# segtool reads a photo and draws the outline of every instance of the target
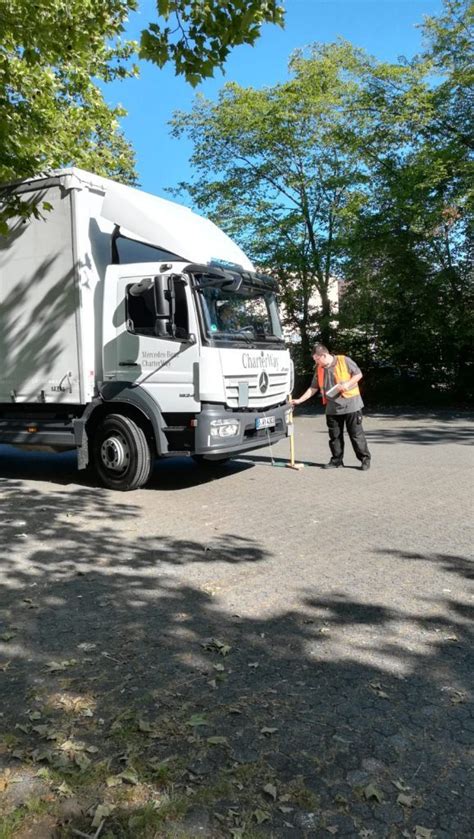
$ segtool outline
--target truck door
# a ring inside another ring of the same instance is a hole
[[[159,274],[160,265],[130,265],[108,266],[105,284],[104,307],[104,381],[114,380],[134,383],[147,390],[163,412],[194,413],[199,411],[199,353],[197,323],[189,282],[182,274]]]

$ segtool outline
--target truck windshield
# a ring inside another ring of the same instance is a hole
[[[276,299],[273,293],[243,285],[238,291],[228,290],[224,287],[215,287],[201,288],[203,316],[208,337],[218,340],[238,340],[250,342],[263,341],[283,341],[283,337],[279,317]]]

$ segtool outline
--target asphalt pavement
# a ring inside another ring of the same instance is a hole
[[[145,700],[163,691],[190,714],[208,713],[206,734],[225,750],[219,760],[191,754],[195,744],[173,746],[188,773],[186,790],[221,771],[249,771],[243,787],[188,810],[182,823],[190,836],[346,836],[438,839],[474,836],[472,662],[473,567],[472,544],[472,415],[439,413],[367,415],[364,425],[372,455],[372,469],[362,473],[348,443],[344,469],[322,470],[329,457],[324,416],[298,414],[295,423],[296,461],[305,465],[299,472],[288,468],[289,441],[247,454],[224,467],[201,468],[188,458],[158,461],[149,486],[133,493],[117,493],[96,486],[91,478],[75,471],[75,456],[19,452],[9,447],[0,448],[0,570],[2,581],[0,643],[1,759],[11,772],[39,760],[31,739],[31,709],[59,690],[57,682],[67,669],[76,691],[93,691],[102,723],[110,711],[101,690],[113,691],[116,713],[141,703],[149,715],[155,713]],[[50,662],[72,662],[56,673]],[[167,744],[161,740],[160,758],[166,759]],[[226,673],[220,684],[213,679],[216,672]]]

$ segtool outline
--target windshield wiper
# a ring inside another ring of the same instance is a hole
[[[234,330],[230,331],[220,331],[211,333],[211,337],[216,338],[233,339],[244,340],[249,343],[251,343],[255,340],[255,336],[251,337],[249,334],[249,330]]]
[[[231,331],[231,334],[240,335],[238,336],[242,335],[247,338],[250,332],[255,340],[256,334],[254,329],[252,326],[248,326],[240,329],[235,329]]]

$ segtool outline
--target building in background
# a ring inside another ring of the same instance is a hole
[[[339,302],[343,292],[344,282],[335,278],[331,278],[329,286],[329,297],[331,304],[332,312],[335,317],[332,326],[337,328],[337,317],[339,310]],[[285,340],[289,343],[293,344],[297,344],[301,342],[301,337],[297,329],[293,326],[288,324],[287,310],[283,302],[280,303],[280,316],[282,321]],[[321,310],[321,298],[318,292],[315,292],[310,299],[309,304],[309,322],[314,324],[314,331],[317,332],[318,314]]]

